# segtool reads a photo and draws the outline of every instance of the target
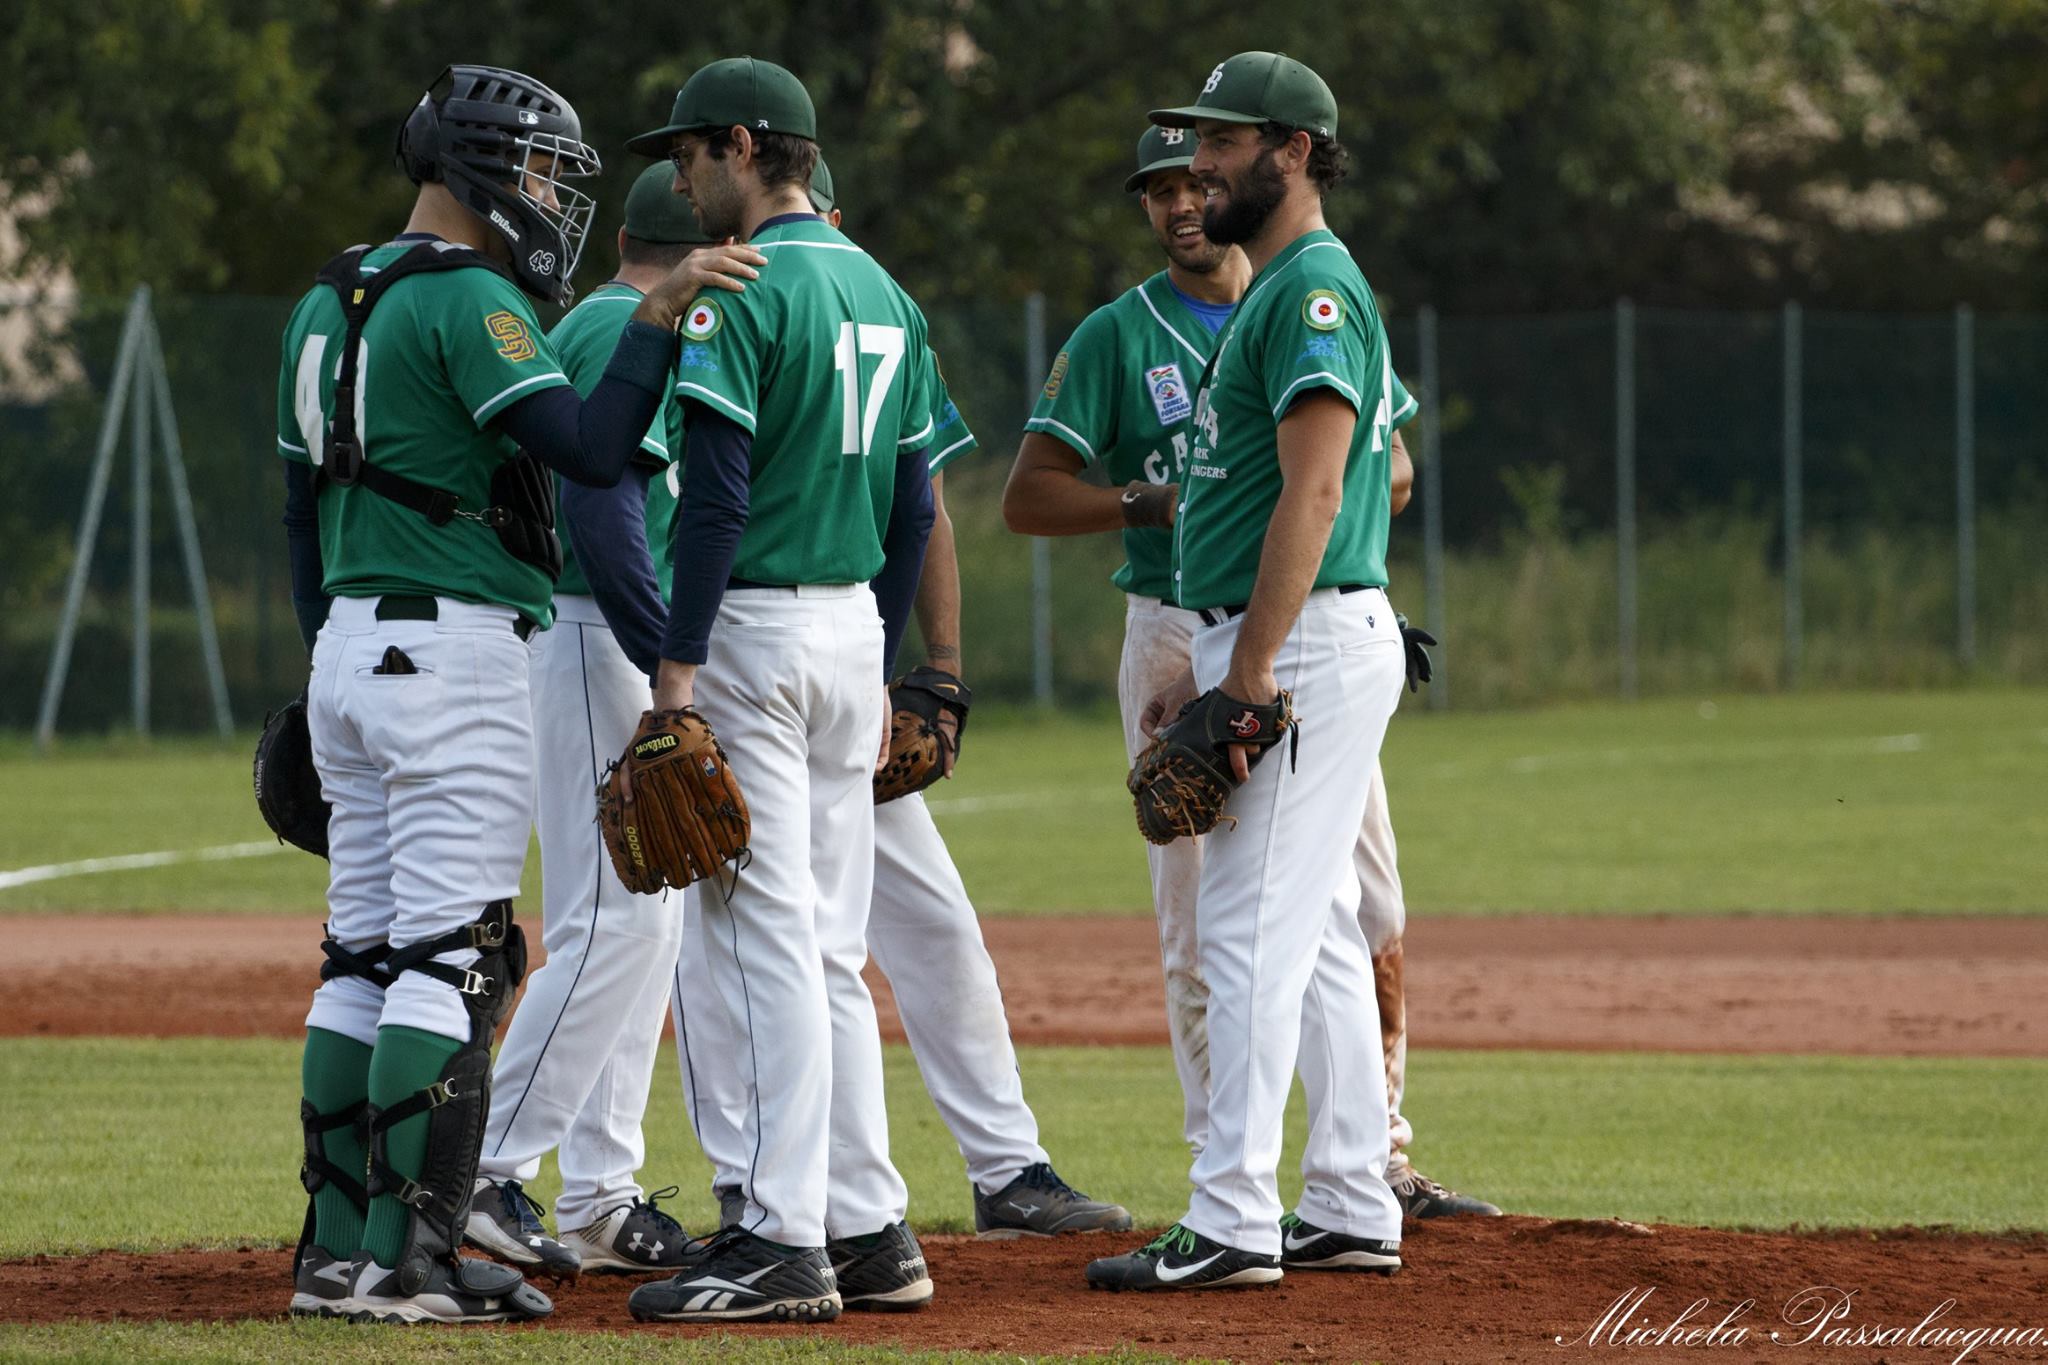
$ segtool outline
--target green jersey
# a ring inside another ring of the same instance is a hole
[[[472,268],[425,273],[398,281],[375,307],[362,330],[357,367],[356,423],[366,459],[381,468],[456,495],[465,510],[488,507],[491,478],[501,462],[516,455],[516,445],[489,426],[497,415],[518,399],[569,382],[524,293],[492,269]],[[509,606],[542,626],[551,624],[553,586],[543,571],[513,558],[490,527],[462,515],[441,526],[363,486],[324,485],[318,497],[325,591],[333,596],[419,595]],[[278,448],[284,458],[318,466],[333,408],[346,321],[334,290],[318,284],[298,302],[285,331],[278,394]],[[365,273],[390,262],[412,244],[395,242],[365,256]]]
[[[772,221],[749,242],[768,257],[768,264],[743,293],[706,293],[684,316],[675,393],[731,419],[751,435],[749,517],[732,570],[735,577],[763,584],[866,583],[884,564],[880,529],[889,520],[897,452],[926,448],[933,437],[932,378],[925,319],[911,300],[866,253],[819,218]]]
[[[619,338],[643,295],[640,290],[614,281],[601,287],[571,310],[548,335],[566,374],[581,394],[587,397],[601,380]],[[671,591],[673,559],[656,547],[667,538],[677,500],[667,492],[666,469],[680,451],[668,442],[669,427],[679,421],[680,405],[671,394],[641,442],[639,460],[654,467],[657,476],[650,481],[646,518],[648,541],[664,600]],[[575,553],[572,532],[557,514],[565,566],[554,590],[561,595],[589,595],[590,587]]]
[[[1189,455],[1194,385],[1206,368],[1217,340],[1205,323],[1188,308],[1163,271],[1088,315],[1057,357],[1025,430],[1047,434],[1072,447],[1088,464],[1100,466],[1113,486],[1140,480],[1162,485],[1182,481]],[[1143,528],[1122,531],[1126,560],[1111,580],[1126,592],[1171,599],[1172,538],[1168,530]]]
[[[976,450],[979,444],[950,396],[935,354],[927,352],[932,373],[933,409],[933,436],[927,451],[928,471],[935,476],[956,460]]]
[[[1325,229],[1295,239],[1261,270],[1219,335],[1216,353],[1195,400],[1194,443],[1176,517],[1173,569],[1176,602],[1191,609],[1243,604],[1250,599],[1267,527],[1283,483],[1277,456],[1277,426],[1293,402],[1312,389],[1327,388],[1343,397],[1358,413],[1343,475],[1342,503],[1313,586],[1386,585],[1385,557],[1390,513],[1390,441],[1396,407],[1396,385],[1384,328],[1368,285],[1340,241]]]

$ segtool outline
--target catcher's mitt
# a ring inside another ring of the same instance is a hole
[[[665,887],[683,888],[746,856],[751,829],[748,808],[724,753],[707,721],[692,708],[645,712],[623,755],[609,766],[597,789],[597,818],[616,871],[627,890],[647,895]]]
[[[920,666],[890,686],[891,730],[888,761],[873,779],[874,802],[878,805],[928,788],[943,776],[951,760],[956,759],[972,699],[970,690],[954,675],[934,667]],[[951,714],[958,724],[951,736],[939,724],[942,715]]]
[[[1146,840],[1164,846],[1178,837],[1204,835],[1226,818],[1222,808],[1237,785],[1225,746],[1234,743],[1255,746],[1246,761],[1252,766],[1294,729],[1290,694],[1282,690],[1275,703],[1260,705],[1238,701],[1213,687],[1184,705],[1174,720],[1139,755],[1126,782],[1134,798],[1138,825]]]
[[[255,800],[267,825],[280,840],[324,858],[329,854],[328,827],[332,808],[322,797],[320,782],[313,761],[306,703],[303,695],[267,715],[254,755],[252,774]]]

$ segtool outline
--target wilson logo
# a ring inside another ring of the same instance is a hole
[[[677,747],[679,743],[677,737],[670,735],[658,735],[638,742],[634,747],[634,756],[639,759],[648,759]]]

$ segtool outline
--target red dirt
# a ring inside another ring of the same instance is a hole
[[[1410,926],[1406,953],[1411,1042],[1418,1047],[2010,1056],[2048,1056],[2048,918],[1507,917],[1426,919]],[[319,961],[317,921],[293,916],[22,916],[3,920],[12,952],[0,964],[0,1035],[291,1036],[299,1032]],[[1161,980],[1153,924],[1145,918],[1053,917],[989,920],[984,930],[1002,976],[1014,1037],[1023,1044],[1159,1044],[1165,1041]],[[888,1036],[900,1040],[891,998],[873,974]]]
[[[1746,1298],[1755,1305],[1728,1326],[1748,1331],[1742,1340],[1636,1351],[1662,1359],[1952,1361],[1964,1348],[1962,1338],[1941,1347],[1812,1342],[1800,1348],[1814,1321],[1783,1317],[1790,1300],[1819,1285],[1851,1293],[1846,1317],[1823,1325],[1832,1330],[1911,1330],[1946,1300],[1955,1300],[1932,1330],[2042,1329],[2037,1344],[1979,1345],[1970,1361],[2048,1360],[2048,1239],[1950,1236],[1937,1232],[1800,1236],[1510,1218],[1411,1226],[1404,1249],[1409,1268],[1393,1278],[1297,1273],[1270,1290],[1146,1296],[1089,1293],[1081,1278],[1086,1259],[1130,1244],[1101,1238],[997,1244],[933,1237],[925,1245],[939,1293],[930,1309],[912,1316],[849,1314],[829,1326],[728,1328],[737,1337],[811,1335],[834,1341],[1037,1354],[1097,1352],[1122,1347],[1253,1361],[1297,1361],[1368,1358],[1462,1362],[1557,1362],[1615,1345],[1604,1328],[1593,1345],[1585,1337],[1623,1294],[1649,1288],[1653,1295],[1617,1326],[1661,1332],[1696,1299],[1708,1300],[1686,1326],[1707,1331]],[[147,1255],[112,1253],[0,1263],[0,1322],[277,1319],[288,1296],[286,1252],[248,1250]],[[550,1328],[715,1336],[711,1329],[634,1324],[625,1305],[628,1282],[594,1277],[558,1290]]]

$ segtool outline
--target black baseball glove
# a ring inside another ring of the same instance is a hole
[[[325,858],[329,855],[328,830],[331,808],[323,797],[313,759],[305,694],[268,714],[253,759],[254,798],[267,825],[280,840]]]
[[[1133,796],[1139,828],[1148,841],[1164,846],[1179,837],[1203,835],[1228,818],[1222,808],[1238,784],[1231,766],[1227,745],[1250,744],[1247,767],[1254,765],[1295,728],[1290,694],[1283,690],[1273,703],[1261,705],[1237,701],[1214,687],[1184,705],[1176,717],[1137,758],[1126,783]]]

